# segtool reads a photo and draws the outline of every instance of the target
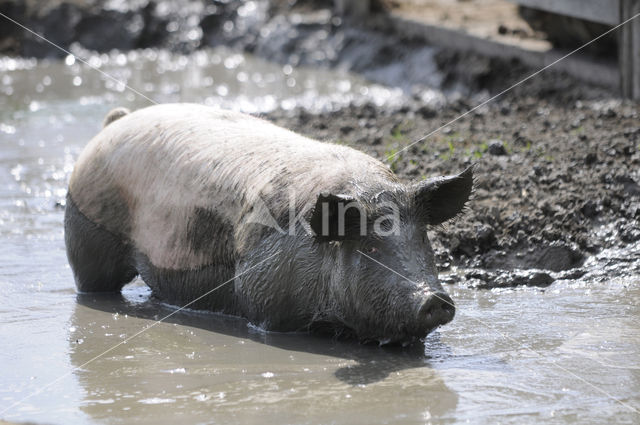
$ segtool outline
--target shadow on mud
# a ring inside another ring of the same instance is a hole
[[[112,314],[125,315],[151,321],[157,321],[170,314],[175,313],[162,322],[201,329],[206,331],[253,341],[285,350],[333,357],[357,361],[355,365],[351,364],[337,369],[335,375],[339,380],[350,385],[366,385],[384,380],[392,373],[407,369],[426,367],[430,368],[431,350],[437,351],[437,357],[441,359],[452,355],[449,347],[441,342],[437,334],[430,335],[426,342],[418,342],[408,347],[390,346],[380,347],[374,344],[364,345],[352,340],[343,341],[324,336],[304,333],[282,333],[266,332],[251,326],[246,319],[214,313],[186,310],[176,312],[175,308],[149,298],[136,303],[121,294],[77,294],[78,305],[71,321],[80,326],[85,320],[82,316],[82,306]],[[136,295],[143,299],[143,295]]]

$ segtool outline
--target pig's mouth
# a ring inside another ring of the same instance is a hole
[[[410,333],[405,326],[401,326],[402,329],[390,336],[377,334],[365,331],[358,331],[342,322],[325,320],[319,320],[311,323],[309,327],[309,331],[316,334],[325,335],[338,340],[357,340],[362,344],[395,347],[408,347],[423,340],[430,333],[439,326],[428,329],[423,329],[418,333]]]
[[[443,291],[428,294],[417,306],[415,314],[408,313],[409,320],[396,326],[392,326],[386,329],[371,329],[369,334],[374,336],[370,338],[363,338],[363,333],[359,333],[361,341],[363,339],[376,341],[381,345],[398,345],[407,346],[423,339],[437,328],[452,321],[455,315],[455,306],[453,300]],[[380,334],[389,336],[380,336]]]

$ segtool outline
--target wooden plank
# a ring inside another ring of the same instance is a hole
[[[423,40],[432,45],[462,51],[469,51],[481,55],[505,58],[516,58],[533,69],[540,69],[563,56],[568,52],[551,49],[547,51],[534,51],[514,45],[505,44],[497,41],[478,37],[455,30],[411,20],[391,13],[390,22],[396,31],[407,36]],[[576,54],[557,63],[549,70],[565,72],[577,79],[602,86],[612,88],[617,91],[620,86],[620,75],[616,63],[600,59],[596,60]]]
[[[619,0],[507,0],[513,3],[562,15],[578,18],[609,25],[618,25],[621,21]]]
[[[620,86],[623,96],[628,98],[640,100],[640,16],[620,28],[619,43],[619,62],[621,78]],[[620,11],[621,17],[623,21],[628,19],[640,13],[640,0],[621,0]]]

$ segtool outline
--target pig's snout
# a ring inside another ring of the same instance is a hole
[[[421,328],[427,330],[427,332],[441,325],[448,323],[454,318],[455,312],[455,308],[454,303],[450,296],[444,292],[440,291],[429,294],[428,296],[419,307],[418,312],[418,322]]]

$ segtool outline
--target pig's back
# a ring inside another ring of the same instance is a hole
[[[395,178],[385,165],[363,153],[346,147],[314,141],[255,117],[193,104],[169,104],[145,108],[127,115],[110,124],[91,140],[78,159],[69,186],[71,198],[79,210],[91,220],[128,239],[158,267],[173,269],[195,268],[238,255],[249,249],[247,220],[260,222],[262,211],[254,211],[255,205],[264,205],[275,218],[288,213],[289,194],[294,194],[298,205],[309,205],[321,191],[350,192],[349,185],[364,178],[370,183],[395,182]]]

